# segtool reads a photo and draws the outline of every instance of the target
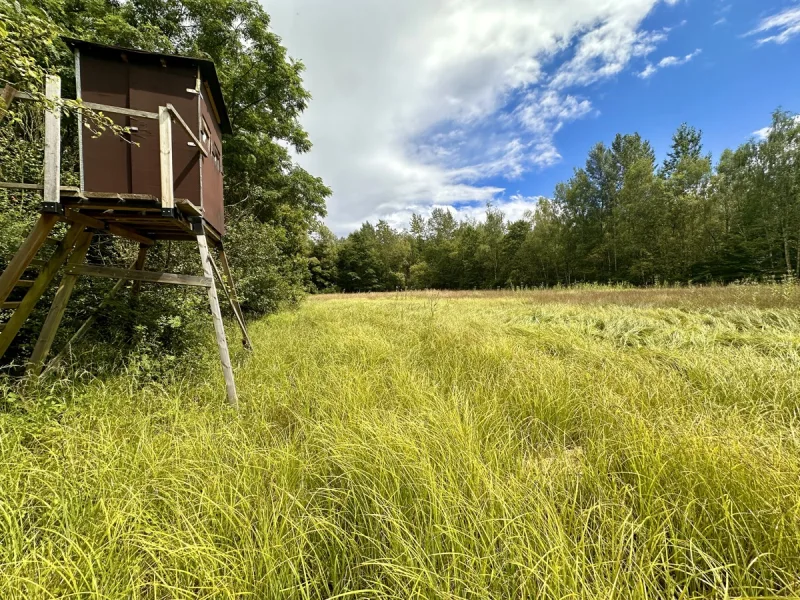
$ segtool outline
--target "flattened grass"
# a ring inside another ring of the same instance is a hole
[[[242,409],[238,415],[227,409],[212,346],[206,349],[195,377],[155,384],[129,377],[56,385],[14,402],[0,416],[0,598],[589,598],[788,597],[800,594],[800,295],[793,285],[686,290],[579,290],[521,293],[438,293],[324,297],[252,325],[255,355],[236,357]]]

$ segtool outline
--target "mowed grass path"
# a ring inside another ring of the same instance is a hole
[[[792,597],[800,592],[800,290],[793,286],[742,287],[689,290],[589,290],[518,293],[431,293],[316,297],[299,308],[252,324],[255,354],[235,356],[242,411],[227,410],[213,348],[206,349],[195,377],[158,384],[129,377],[64,385],[28,396],[0,416],[0,598],[589,598]]]

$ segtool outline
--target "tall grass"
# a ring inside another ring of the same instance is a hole
[[[800,296],[794,286],[747,287],[700,290],[595,290],[481,294],[395,294],[314,298],[301,308],[252,324],[255,354],[235,356],[242,411],[227,410],[213,347],[204,348],[194,377],[149,384],[131,376],[56,384],[7,400],[0,426],[0,598],[594,598],[787,597],[800,595]]]

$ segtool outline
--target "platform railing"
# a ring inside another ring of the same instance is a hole
[[[0,182],[0,187],[43,191],[43,200],[41,210],[47,213],[63,214],[60,178],[61,172],[61,107],[59,103],[61,96],[61,80],[59,76],[47,75],[45,83],[45,99],[43,185],[35,184]],[[175,212],[172,125],[174,119],[185,131],[191,139],[190,145],[194,145],[204,157],[208,157],[208,152],[172,104],[159,106],[158,113],[90,102],[82,102],[82,106],[93,111],[154,120],[158,120],[159,128],[160,174],[161,207],[163,216],[173,216]],[[7,85],[2,91],[3,104],[0,113],[0,119],[15,99],[28,100],[34,99],[28,94],[17,90]],[[81,192],[85,191],[81,187],[69,189]]]

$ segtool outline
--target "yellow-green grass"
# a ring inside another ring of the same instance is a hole
[[[141,382],[132,374],[101,381],[88,377],[27,393],[0,416],[0,598],[589,598],[790,597],[800,594],[800,291],[791,285],[643,290],[588,289],[507,293],[430,293],[316,297],[299,308],[251,324],[254,354],[236,353],[235,364],[242,405],[239,414],[227,408],[213,346],[203,347],[194,376],[160,383]]]

